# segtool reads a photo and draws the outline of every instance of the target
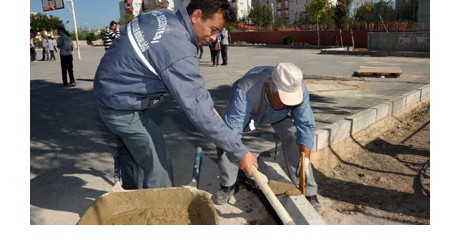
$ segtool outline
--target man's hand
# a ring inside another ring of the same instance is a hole
[[[308,176],[310,160],[309,158],[305,157],[304,159],[304,163],[306,176]],[[296,176],[298,177],[300,176],[300,172],[302,161],[302,159],[300,159],[299,164],[296,171]]]
[[[258,166],[257,158],[250,152],[248,152],[243,158],[238,161],[238,165],[239,169],[243,171],[248,178],[250,178],[252,175],[252,167],[253,165],[256,169]]]
[[[305,155],[304,163],[305,169],[307,175],[308,177],[308,173],[309,169],[308,168],[310,160],[311,151],[312,150],[302,145],[298,145],[299,147],[299,152],[300,154],[304,153]],[[302,157],[299,162],[299,164],[296,171],[296,176],[299,177],[300,173],[300,167],[302,163]]]

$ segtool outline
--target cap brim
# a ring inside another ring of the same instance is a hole
[[[278,92],[281,102],[285,105],[289,106],[293,106],[297,105],[301,103],[303,99],[303,91],[297,91],[293,93],[283,92],[285,91],[278,90]]]

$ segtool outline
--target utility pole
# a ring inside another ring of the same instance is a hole
[[[80,47],[79,45],[78,32],[76,20],[75,11],[73,0],[64,0],[65,2],[69,2],[71,3],[71,7],[70,9],[66,3],[67,8],[71,11],[73,18],[74,27],[76,39],[78,59],[81,60]]]

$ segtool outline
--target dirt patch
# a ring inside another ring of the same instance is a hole
[[[383,120],[348,139],[331,147],[312,154],[313,167],[317,170],[314,174],[319,186],[319,195],[323,208],[321,215],[327,224],[430,224],[430,197],[422,191],[416,177],[419,170],[430,157],[430,107],[429,102],[416,105],[410,109],[394,117]]]

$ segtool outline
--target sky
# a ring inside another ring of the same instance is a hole
[[[77,26],[79,28],[85,28],[92,30],[103,28],[107,26],[113,20],[118,21],[120,17],[119,4],[120,0],[73,0],[74,4]],[[70,1],[65,2],[69,7],[63,9],[43,12],[41,0],[30,0],[30,12],[36,12],[48,15],[49,16],[51,15],[59,17],[65,25],[67,30],[74,31],[73,17],[69,8],[72,6]]]

